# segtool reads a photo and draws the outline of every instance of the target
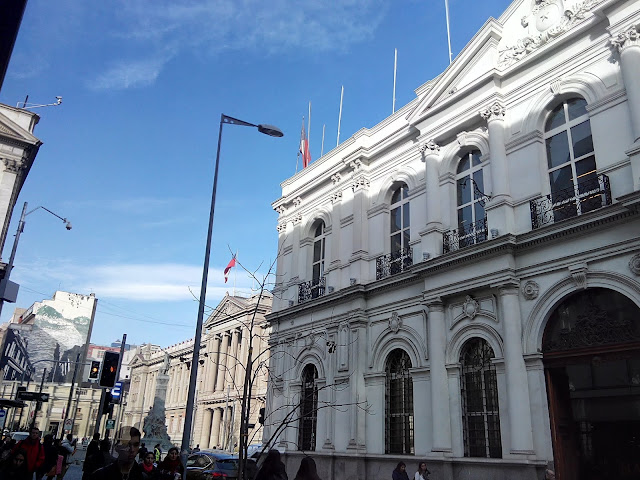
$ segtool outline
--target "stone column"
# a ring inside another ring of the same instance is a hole
[[[209,443],[209,448],[213,448],[218,445],[220,440],[219,435],[221,426],[222,410],[219,408],[214,408],[213,413],[213,417],[210,434]]]
[[[329,256],[330,262],[327,266],[327,286],[332,286],[337,290],[343,287],[341,280],[341,257],[340,253],[341,235],[341,227],[340,225],[341,213],[342,191],[340,190],[331,195],[333,223],[330,236],[331,236],[330,249]],[[341,181],[341,175],[337,173],[330,178],[335,186]]]
[[[201,373],[203,374],[202,393],[208,393],[212,391],[211,382],[211,371],[212,363],[210,359],[211,358],[213,341],[210,335],[206,341],[206,354],[203,372]]]
[[[366,391],[366,398],[369,408],[369,412],[365,417],[366,427],[365,425],[367,439],[366,452],[373,454],[385,454],[385,389],[386,375],[383,371],[382,373],[368,374],[364,375],[364,379]]]
[[[497,101],[479,113],[487,122],[489,137],[490,168],[492,187],[492,197],[485,207],[487,214],[489,231],[498,229],[498,235],[512,232],[514,221],[512,201],[510,193],[508,164],[505,143],[505,118],[506,110],[504,106]],[[485,193],[487,193],[485,185]]]
[[[432,452],[450,453],[452,449],[451,440],[450,412],[449,399],[448,377],[445,360],[446,340],[446,325],[443,302],[437,298],[426,301],[428,317],[430,373],[431,383],[431,402],[433,430]]]
[[[245,376],[244,376],[246,364],[247,355],[247,351],[248,337],[249,333],[248,330],[243,327],[239,327],[239,331],[242,335],[241,343],[238,356],[238,360],[239,364],[236,368],[235,375],[235,384],[239,386],[243,385],[244,380]]]
[[[351,265],[350,270],[350,278],[355,278],[357,283],[364,283],[369,277],[368,270],[369,265],[368,252],[369,248],[368,235],[368,226],[367,211],[368,207],[367,198],[367,192],[370,186],[370,182],[361,160],[357,159],[349,163],[353,171],[352,187],[353,193],[352,209],[353,219],[351,246],[351,255],[349,261]]]
[[[432,141],[428,141],[420,148],[425,164],[426,194],[426,225],[424,230],[420,232],[422,238],[422,251],[433,257],[442,253],[442,245],[443,241],[442,234],[444,230],[442,222],[442,216],[440,200],[441,194],[439,180],[439,175],[440,147]],[[422,260],[420,259],[414,259],[414,263]]]
[[[529,388],[525,363],[523,355],[522,338],[522,323],[518,296],[519,292],[518,283],[498,285],[499,297],[502,316],[501,320],[504,330],[505,368],[507,383],[511,445],[510,451],[514,454],[533,454],[533,444]]]
[[[229,332],[225,332],[221,334],[220,353],[218,359],[218,371],[217,376],[216,391],[224,391],[225,378],[227,378],[227,372],[226,374],[228,355],[227,357],[228,347],[228,343]]]
[[[234,382],[236,369],[237,365],[240,361],[239,355],[238,340],[240,329],[239,327],[234,329],[229,333],[232,337],[232,341],[229,354],[227,363],[229,371],[230,381],[233,385]]]
[[[619,33],[611,40],[611,45],[619,52],[620,60],[620,66],[627,97],[627,104],[629,109],[633,139],[633,144],[627,152],[631,159],[631,163],[633,179],[634,191],[640,190],[640,35],[638,27],[634,26]]]

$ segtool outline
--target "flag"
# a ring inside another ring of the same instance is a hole
[[[236,259],[235,255],[234,255],[231,260],[228,264],[226,268],[224,270],[224,279],[225,283],[227,283],[229,275],[229,273],[232,267],[234,267],[236,264]]]
[[[299,150],[299,153],[302,154],[303,162],[303,168],[306,168],[311,162],[311,158],[309,150],[309,141],[306,134],[304,126],[304,118],[303,120],[301,134],[301,138]]]

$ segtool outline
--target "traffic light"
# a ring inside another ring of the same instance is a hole
[[[265,420],[265,408],[263,407],[259,409],[259,416],[258,421],[260,424],[264,424]]]
[[[99,386],[112,388],[117,380],[116,377],[118,368],[119,360],[119,353],[112,352],[106,351],[104,355],[103,364],[99,382]]]
[[[100,362],[98,361],[92,361],[89,376],[90,379],[97,379],[99,375],[100,367]]]
[[[111,410],[111,412],[113,411],[112,394],[109,392],[106,392],[105,390],[103,408],[102,413],[106,415],[108,415]]]

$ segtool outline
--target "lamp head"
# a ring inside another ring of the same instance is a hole
[[[257,126],[259,132],[274,137],[283,137],[284,133],[277,127],[272,125],[265,124],[261,124]]]
[[[65,218],[64,222],[65,220],[65,227],[67,230],[71,230],[72,229],[72,225],[70,221],[67,221]]]

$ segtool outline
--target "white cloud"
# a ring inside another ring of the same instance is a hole
[[[102,73],[90,86],[95,89],[124,89],[151,85],[157,78],[165,64],[177,54],[186,50],[212,55],[224,50],[257,51],[271,53],[346,50],[352,45],[372,37],[390,5],[382,0],[307,0],[299,2],[288,0],[273,0],[269,3],[258,0],[138,0],[134,2],[122,0],[117,10],[121,28],[113,36],[126,43],[126,52],[138,51],[144,59],[121,60]]]

